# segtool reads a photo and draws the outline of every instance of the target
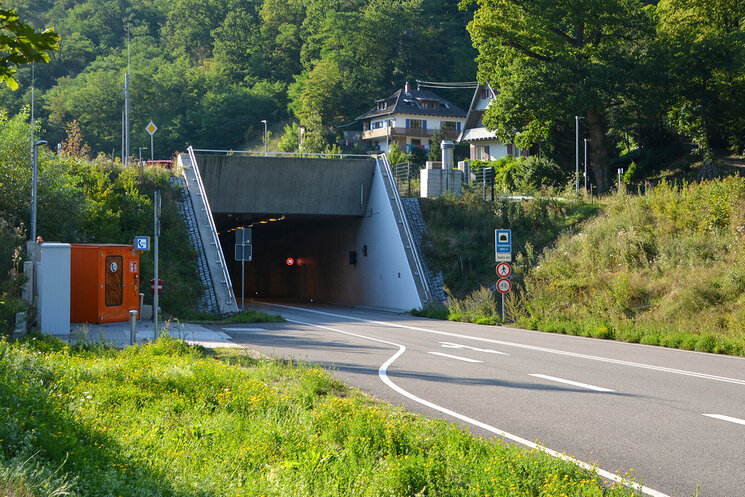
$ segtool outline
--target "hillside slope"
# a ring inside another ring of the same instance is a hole
[[[580,232],[562,236],[555,247],[544,254],[526,276],[524,297],[515,309],[519,323],[531,328],[714,352],[745,355],[745,178],[732,177],[727,179],[677,187],[662,183],[642,196],[618,195],[604,198],[602,214],[586,224]]]

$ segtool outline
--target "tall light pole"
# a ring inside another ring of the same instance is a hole
[[[585,117],[579,116],[575,116],[576,148],[576,158],[575,162],[576,170],[576,191],[578,194],[579,188],[579,121]]]
[[[38,146],[48,143],[44,140],[39,140],[33,143],[33,150],[32,157],[33,161],[32,168],[32,190],[31,213],[31,241],[36,242],[37,212],[37,193],[38,171]]]
[[[584,140],[584,186],[586,193],[587,191],[587,145],[590,140],[586,138]]]
[[[264,125],[264,137],[265,153],[265,157],[267,154],[267,145],[268,147],[267,140],[267,120],[263,120],[261,121]]]

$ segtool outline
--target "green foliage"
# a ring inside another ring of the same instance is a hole
[[[475,173],[484,167],[493,167],[495,176],[495,187],[500,191],[510,193],[532,194],[538,192],[545,187],[557,187],[566,180],[566,175],[555,162],[547,158],[538,156],[522,157],[507,156],[494,161],[471,161],[471,168]]]
[[[285,320],[282,316],[274,314],[270,314],[252,309],[247,309],[239,313],[229,317],[224,321],[234,323],[248,323],[271,322],[284,322]]]
[[[371,489],[383,495],[505,495],[517,488],[534,495],[603,495],[617,497],[636,495],[630,488],[610,488],[597,474],[541,452],[475,437],[458,426],[412,414],[368,398],[348,388],[317,367],[247,357],[235,351],[208,351],[165,337],[154,344],[117,351],[103,348],[71,348],[58,341],[55,347],[46,339],[10,344],[0,341],[0,475],[13,474],[14,478],[0,478],[0,485],[11,485],[10,495],[50,494],[55,489],[84,496],[123,495],[173,496],[178,495],[267,495],[368,496]]]
[[[745,224],[745,178],[735,178],[677,187],[664,183],[647,191],[646,195],[638,197],[619,195],[604,199],[602,215],[585,225],[583,231],[562,236],[553,250],[547,251],[525,277],[524,307],[526,311],[521,323],[531,322],[533,327],[552,330],[559,326],[572,325],[578,333],[593,336],[599,322],[607,331],[600,333],[605,337],[666,346],[745,355],[745,329],[742,318],[745,313],[745,275],[743,271]]]
[[[29,24],[22,22],[14,9],[0,9],[0,82],[4,83],[10,88],[14,90],[19,86],[14,76],[16,72],[16,67],[34,62],[47,63],[50,59],[48,51],[58,50],[60,37],[53,29],[47,29],[42,32],[38,32]]]
[[[297,152],[299,148],[299,127],[297,122],[293,122],[292,124],[285,125],[283,134],[278,145],[279,150],[283,152]]]

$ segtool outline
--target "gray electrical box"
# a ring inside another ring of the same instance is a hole
[[[37,263],[38,307],[41,332],[46,334],[63,335],[69,335],[70,331],[71,262],[71,245],[64,243],[42,243],[37,247],[38,255]]]

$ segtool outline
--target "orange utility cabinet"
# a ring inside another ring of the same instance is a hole
[[[76,323],[92,323],[121,322],[130,320],[129,310],[139,310],[139,251],[135,251],[133,245],[93,244],[71,244],[71,287],[70,320]]]

